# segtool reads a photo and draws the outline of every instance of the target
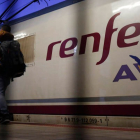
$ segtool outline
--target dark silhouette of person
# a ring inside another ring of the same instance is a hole
[[[5,98],[5,92],[7,87],[10,83],[10,77],[8,77],[8,76],[4,71],[2,68],[2,65],[0,65],[0,122],[1,124],[5,124],[9,122],[10,122],[10,118],[9,113],[7,106],[7,104]],[[1,27],[0,34],[0,42],[2,43],[4,41],[9,41],[14,39],[14,36],[10,33],[11,31],[11,27],[8,25],[4,25]],[[0,47],[0,61],[2,57],[2,51]]]

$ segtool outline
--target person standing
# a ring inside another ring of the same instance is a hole
[[[10,83],[10,78],[4,71],[1,64],[0,65],[0,122],[1,124],[5,124],[9,122],[10,122],[10,118],[9,113],[7,106],[6,100],[5,97],[5,92],[7,88],[7,87]],[[5,41],[10,41],[14,39],[14,36],[10,33],[11,31],[11,27],[8,25],[4,25],[1,27],[0,34],[0,41],[1,43]],[[0,61],[2,58],[2,51],[0,48]]]

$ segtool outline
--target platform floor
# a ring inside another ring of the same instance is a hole
[[[18,124],[12,123],[8,125],[0,125],[0,140],[140,140],[140,129],[120,128],[112,128],[104,127],[86,126],[79,126],[73,125],[75,126],[69,125],[50,125],[30,124]]]

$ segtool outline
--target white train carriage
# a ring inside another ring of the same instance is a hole
[[[24,54],[27,67],[27,71],[23,77],[14,79],[14,80],[9,87],[6,94],[10,112],[14,114],[38,114],[61,115],[84,115],[113,116],[139,116],[140,98],[140,70],[136,61],[129,56],[132,55],[140,58],[140,42],[140,0],[85,0],[62,8],[18,23],[14,23],[12,27],[15,38],[19,40],[21,44],[21,48]]]

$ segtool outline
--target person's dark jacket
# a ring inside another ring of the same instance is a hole
[[[2,43],[4,41],[9,41],[14,39],[14,36],[9,32],[5,31],[1,29],[0,32],[0,42]],[[3,73],[3,70],[1,66],[1,62],[0,64],[0,74]],[[0,62],[1,60],[2,54],[2,50],[0,48]]]
[[[0,40],[1,44],[3,41],[7,41],[15,39],[14,38],[14,36],[9,32],[5,31],[1,29],[0,32]],[[0,58],[1,56],[1,48],[0,50]]]

